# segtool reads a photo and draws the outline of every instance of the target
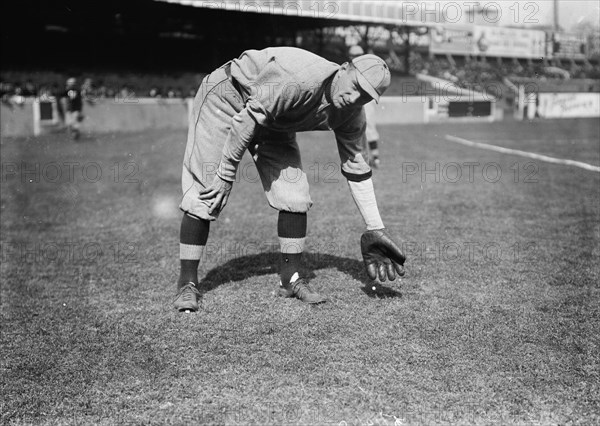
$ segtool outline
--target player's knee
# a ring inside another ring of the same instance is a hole
[[[297,201],[294,202],[289,204],[287,209],[286,210],[291,212],[294,213],[307,213],[310,209],[312,206],[312,202],[309,197],[307,200]]]
[[[300,190],[291,190],[275,193],[266,194],[271,206],[280,211],[287,211],[295,213],[305,213],[309,211],[313,204],[307,188]]]
[[[297,213],[305,213],[311,208],[312,202],[309,191],[309,184],[305,173],[300,168],[289,168],[282,171],[278,177],[267,185],[264,185],[266,195],[270,205],[277,210],[282,210]]]
[[[188,192],[184,194],[184,195],[178,208],[183,212],[197,218],[206,220],[211,221],[217,220],[220,212],[216,211],[212,213],[209,213],[210,209],[210,205],[207,201],[198,199],[197,196],[192,195],[192,192]]]
[[[307,213],[310,209],[312,206],[312,202],[309,202],[305,203],[289,204],[284,207],[272,205],[274,208],[280,211],[286,211],[292,213]]]

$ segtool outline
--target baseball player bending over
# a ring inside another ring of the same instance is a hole
[[[279,211],[278,227],[281,255],[279,295],[314,304],[327,301],[298,274],[307,228],[307,213],[312,205],[307,177],[302,170],[301,157],[295,135],[299,131],[330,130],[334,132],[341,161],[342,174],[346,177],[351,193],[366,224],[366,230],[361,237],[361,250],[367,273],[371,279],[394,280],[397,274],[403,275],[405,257],[398,246],[387,234],[378,210],[371,177],[371,170],[361,153],[365,138],[365,114],[362,106],[373,99],[377,101],[390,84],[390,74],[385,62],[375,55],[362,55],[340,66],[305,50],[289,47],[275,47],[262,50],[250,50],[211,73],[203,81],[195,97],[182,172],[183,197],[179,208],[184,212],[180,230],[180,252],[181,268],[175,307],[180,311],[198,311],[198,266],[209,235],[210,222],[216,219],[227,203],[239,163],[245,151],[249,150],[255,162],[269,205]]]

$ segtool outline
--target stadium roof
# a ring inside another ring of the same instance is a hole
[[[416,2],[404,1],[386,1],[378,0],[366,1],[330,0],[326,1],[306,0],[155,0],[158,1],[202,8],[219,9],[230,11],[287,16],[367,24],[371,23],[376,24],[406,25],[415,26],[431,26],[436,24],[436,18],[431,12],[427,14],[420,10]],[[427,18],[433,18],[430,22]]]

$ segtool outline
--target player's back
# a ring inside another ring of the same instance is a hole
[[[243,52],[241,56],[232,62],[232,74],[241,85],[250,86],[255,84],[264,85],[264,90],[269,90],[269,86],[300,85],[303,90],[318,86],[339,69],[339,65],[329,61],[311,52],[296,47],[272,47],[261,50],[250,50]]]

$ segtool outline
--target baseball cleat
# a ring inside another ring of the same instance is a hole
[[[294,297],[305,303],[314,304],[324,303],[327,299],[312,289],[305,279],[299,278],[287,286],[283,286],[280,282],[280,286],[278,294],[279,296],[289,298]]]
[[[180,289],[178,294],[174,302],[174,306],[178,311],[187,313],[191,312],[195,312],[199,309],[198,302],[198,297],[201,295],[193,282],[189,282]]]

